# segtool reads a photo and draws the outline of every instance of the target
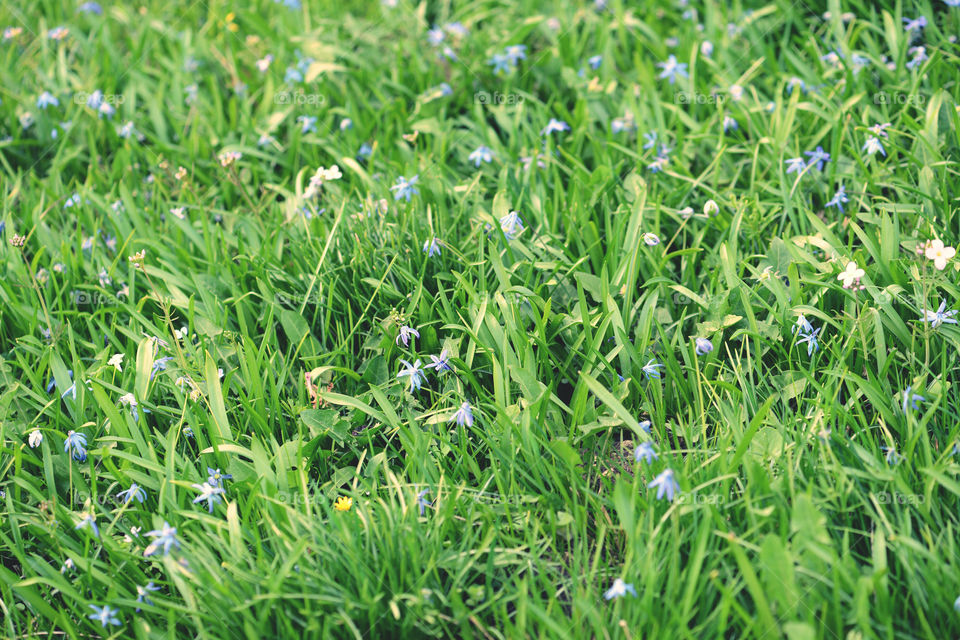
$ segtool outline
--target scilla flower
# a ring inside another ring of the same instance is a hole
[[[468,160],[474,163],[475,167],[480,167],[482,163],[488,163],[492,162],[493,156],[493,152],[487,147],[482,145],[469,154]]]
[[[395,343],[398,344],[402,341],[405,347],[409,346],[409,342],[412,335],[419,339],[421,334],[415,329],[408,326],[401,326],[397,337]]]
[[[668,501],[672,501],[676,494],[680,492],[679,486],[674,476],[674,472],[670,469],[667,469],[661,473],[652,481],[648,484],[648,488],[657,488],[657,499],[663,499],[665,496]]]
[[[541,131],[541,135],[548,135],[555,132],[559,133],[570,130],[569,126],[566,122],[551,118],[546,127]]]
[[[193,501],[194,504],[203,501],[207,501],[208,512],[212,513],[214,505],[222,500],[221,496],[226,491],[221,487],[211,485],[208,481],[201,484],[192,484],[191,486],[201,492]]]
[[[652,358],[647,364],[642,367],[642,371],[648,380],[652,378],[661,379],[662,373],[658,370],[665,367],[665,365],[656,362]]]
[[[712,342],[708,339],[699,337],[695,339],[695,351],[697,355],[704,355],[709,353],[714,349]]]
[[[946,311],[946,302],[944,299],[936,311],[924,309],[923,312],[924,315],[921,319],[922,322],[930,322],[931,328],[935,329],[944,323],[951,324],[958,324],[957,320],[953,318],[958,312],[957,310]]]
[[[633,584],[625,583],[622,578],[617,578],[609,589],[604,594],[604,599],[609,600],[625,596],[628,592],[636,598],[637,593]]]
[[[418,358],[413,364],[401,359],[400,361],[405,367],[397,374],[397,378],[410,377],[410,392],[420,389],[423,379],[425,375],[424,371],[421,367],[421,362]]]
[[[500,218],[500,223],[501,229],[508,240],[512,240],[520,234],[524,229],[524,226],[519,216],[519,212],[515,211],[512,211]]]
[[[635,460],[638,464],[643,459],[647,464],[651,464],[654,460],[658,459],[658,455],[655,450],[651,442],[643,442],[635,448],[634,454]]]
[[[675,84],[677,77],[688,78],[687,63],[679,63],[674,55],[670,54],[666,62],[656,63],[662,70],[658,78],[661,79],[668,79],[670,84]]]
[[[86,449],[87,439],[84,434],[71,430],[68,433],[64,446],[64,452],[72,455],[73,459],[82,462],[86,460],[87,454]]]
[[[117,616],[118,610],[112,609],[107,605],[101,607],[91,604],[89,606],[95,613],[89,615],[88,618],[100,622],[103,628],[107,627],[109,625],[119,626],[121,623]]]
[[[423,248],[423,252],[427,254],[429,258],[440,255],[441,251],[440,242],[438,238],[435,237],[431,239],[424,242]]]
[[[149,531],[145,535],[154,539],[144,550],[143,556],[147,557],[153,555],[162,547],[163,551],[163,555],[167,555],[171,548],[179,548],[180,544],[176,537],[177,529],[171,526],[165,521],[161,529]]]
[[[146,493],[144,489],[135,483],[133,483],[128,489],[117,494],[117,498],[122,498],[124,503],[128,503],[135,499],[142,503],[146,500]]]
[[[469,403],[465,401],[449,420],[451,422],[456,421],[457,425],[462,427],[464,426],[473,427],[474,417]]]
[[[408,180],[402,176],[398,177],[397,182],[390,189],[395,192],[394,194],[395,200],[405,199],[408,203],[410,201],[412,196],[416,195],[420,192],[414,186],[418,180],[418,175],[415,175]]]

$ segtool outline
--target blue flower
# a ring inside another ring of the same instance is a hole
[[[526,45],[519,44],[517,45],[511,45],[505,48],[505,55],[511,65],[516,66],[519,60],[526,60]]]
[[[79,523],[75,527],[76,530],[89,526],[93,532],[95,537],[99,537],[99,530],[95,521],[95,516],[92,511],[83,514]]]
[[[316,123],[318,118],[314,116],[301,116],[297,118],[297,122],[301,123],[301,134],[305,134],[313,132],[316,132]]]
[[[510,212],[499,219],[501,229],[507,239],[511,240],[518,236],[524,229],[524,226],[519,216],[519,212],[515,211]]]
[[[509,58],[505,54],[496,53],[489,59],[487,64],[491,65],[493,68],[493,73],[497,74],[502,72],[507,74],[511,69],[510,65],[511,63]]]
[[[808,332],[800,332],[800,337],[796,344],[800,344],[807,343],[808,358],[810,356],[819,349],[818,335],[822,327]]]
[[[888,465],[894,466],[900,462],[902,458],[898,453],[894,447],[882,447],[882,450],[886,452],[885,459]]]
[[[674,84],[678,76],[684,78],[688,77],[687,69],[687,64],[678,62],[675,56],[671,53],[666,62],[656,63],[662,70],[658,78],[661,79],[668,79],[670,84]]]
[[[208,512],[212,513],[215,504],[222,500],[221,496],[226,492],[222,487],[211,485],[208,481],[201,484],[192,484],[191,486],[202,493],[194,499],[192,503],[196,504],[202,501],[207,501]]]
[[[469,402],[464,401],[460,407],[448,421],[456,421],[457,425],[461,427],[465,425],[469,427],[473,427],[474,418]]]
[[[849,199],[845,192],[845,187],[841,184],[833,197],[824,205],[827,207],[837,207],[840,212],[844,212],[843,203],[847,203]]]
[[[390,189],[395,192],[394,196],[397,201],[402,198],[409,202],[412,196],[418,194],[419,192],[414,186],[418,180],[418,175],[415,175],[408,180],[402,176],[398,177],[397,182]]]
[[[907,17],[902,18],[904,24],[904,28],[907,33],[917,30],[920,30],[927,26],[927,22],[925,16],[921,16],[914,19],[905,18]]]
[[[419,339],[421,334],[415,329],[408,326],[402,326],[394,343],[398,344],[402,341],[405,347],[409,346],[409,342],[412,335]]]
[[[421,362],[418,358],[413,365],[402,359],[400,361],[405,367],[397,374],[397,378],[400,378],[408,376],[410,377],[410,392],[420,389],[425,373],[421,366]]]
[[[923,310],[924,317],[921,317],[921,322],[931,322],[931,328],[936,329],[942,324],[958,324],[957,320],[952,317],[958,314],[957,310],[946,311],[946,301],[942,300],[940,305],[937,311]]]
[[[587,62],[592,69],[597,70],[601,66],[603,58],[601,55],[596,55],[589,58]]]
[[[373,151],[372,147],[367,143],[363,143],[359,149],[357,153],[358,159],[367,159],[372,155]]]
[[[866,151],[868,155],[875,155],[878,151],[882,156],[886,156],[885,149],[881,141],[878,137],[872,136],[867,138],[861,150],[862,151]]]
[[[652,424],[650,420],[644,420],[640,422],[639,421],[638,425],[643,431],[649,434],[650,433]]]
[[[482,145],[469,154],[468,160],[474,163],[478,169],[483,162],[489,163],[492,162],[493,157],[493,153],[489,148],[484,145]]]
[[[435,237],[431,239],[424,242],[423,248],[423,252],[428,254],[428,259],[441,254],[441,249],[440,242],[438,238]]]
[[[78,12],[88,13],[92,13],[96,15],[102,15],[102,8],[97,2],[89,1],[82,4],[78,7]]]
[[[714,349],[712,342],[706,338],[702,338],[698,337],[695,341],[695,351],[697,355],[704,355],[709,353]]]
[[[86,460],[87,454],[86,450],[87,438],[84,434],[71,430],[68,433],[64,446],[64,452],[72,455],[73,459],[82,462]]]
[[[656,146],[658,133],[654,131],[642,134],[645,141],[646,141],[642,148],[646,150],[652,149]]]
[[[148,596],[149,592],[158,591],[162,588],[157,586],[151,581],[145,586],[136,586],[137,595],[136,602],[142,604],[154,605]],[[140,613],[141,608],[137,606],[136,611]]]
[[[128,503],[135,499],[142,503],[146,500],[146,493],[144,489],[135,483],[133,483],[128,489],[117,494],[117,498],[123,498],[123,503]]]
[[[428,488],[419,492],[416,497],[419,510],[419,515],[422,516],[425,514],[425,508],[428,506],[432,506],[431,502],[425,499],[426,494],[430,493],[430,489]]]
[[[901,407],[904,414],[906,414],[908,405],[914,410],[920,410],[919,403],[925,401],[925,397],[918,394],[912,393],[912,387],[909,385],[902,395],[903,401],[902,399]]]
[[[233,479],[232,474],[222,474],[219,468],[214,469],[207,466],[208,478],[207,482],[211,485],[215,486],[223,486],[223,480]]]
[[[443,349],[439,356],[430,355],[432,362],[423,368],[433,368],[438,373],[446,371],[452,371],[452,368],[449,363],[446,349]]]
[[[798,330],[802,333],[809,333],[813,331],[813,327],[805,317],[803,314],[800,314],[798,318],[796,323],[792,329],[792,333],[796,333]]]
[[[102,607],[91,604],[88,606],[96,612],[89,615],[88,619],[96,620],[100,622],[104,628],[110,625],[119,626],[121,623],[116,616],[119,610],[111,609],[107,604]]]
[[[815,150],[805,152],[805,155],[809,156],[808,166],[816,166],[817,170],[822,171],[824,165],[830,161],[830,154],[824,151],[821,146],[817,146]]]
[[[663,376],[662,375],[658,368],[665,367],[665,365],[656,362],[652,358],[647,364],[642,367],[642,370],[645,376],[648,380],[652,378],[659,379]]]
[[[647,464],[651,464],[654,460],[658,459],[658,455],[655,450],[651,442],[643,442],[635,448],[634,455],[635,461],[639,463],[643,459]]]
[[[652,481],[648,484],[648,488],[657,488],[657,499],[663,499],[665,496],[668,501],[672,501],[676,494],[680,492],[679,486],[674,476],[674,472],[670,469],[667,469],[661,473]]]
[[[559,132],[569,131],[570,127],[566,122],[551,118],[546,127],[541,131],[541,135],[548,135],[555,132],[561,133]]]
[[[155,375],[160,371],[166,369],[166,363],[175,358],[172,357],[163,357],[154,361],[150,377],[151,382],[153,380]]]
[[[617,598],[622,597],[629,593],[635,597],[638,596],[633,584],[625,583],[622,578],[617,578],[611,587],[604,593],[604,597],[607,601]]]
[[[37,99],[36,104],[38,109],[45,109],[49,106],[59,106],[59,102],[57,98],[45,90]]]
[[[299,83],[303,81],[303,75],[301,71],[294,67],[287,67],[284,78],[284,83],[289,84],[294,84]]]
[[[171,548],[179,548],[180,544],[176,537],[177,529],[170,526],[165,520],[162,529],[149,531],[145,534],[154,539],[144,550],[145,557],[155,554],[159,548],[163,547],[163,555],[167,555]]]

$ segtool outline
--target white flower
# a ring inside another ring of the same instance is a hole
[[[107,364],[111,366],[115,367],[118,372],[122,372],[121,365],[125,354],[117,353],[112,356],[109,360]]]
[[[851,288],[858,284],[861,278],[865,275],[865,271],[859,267],[853,260],[847,263],[846,269],[838,275],[837,279],[843,281],[843,288]]]
[[[955,248],[945,246],[941,240],[937,239],[932,241],[925,250],[925,256],[929,259],[933,260],[935,267],[939,270],[945,269],[947,261],[951,259],[955,256],[956,252]]]
[[[708,216],[713,215],[719,213],[719,206],[713,199],[709,199],[704,205],[703,210],[704,215]]]
[[[43,440],[43,435],[39,429],[35,429],[30,432],[28,439],[29,445],[31,448],[35,448],[40,445]]]
[[[655,234],[651,232],[647,232],[642,235],[643,242],[649,246],[654,246],[660,243],[659,237]]]

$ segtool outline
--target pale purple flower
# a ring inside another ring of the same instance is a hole
[[[435,237],[431,239],[424,242],[423,248],[423,252],[428,254],[428,258],[441,255],[441,251],[440,240]]]
[[[651,464],[654,460],[658,459],[658,455],[655,450],[653,444],[650,442],[643,442],[636,447],[634,453],[635,461],[639,463],[643,459],[647,464]]]
[[[180,544],[176,537],[177,529],[171,526],[165,521],[161,529],[149,531],[145,535],[155,539],[144,549],[144,556],[147,557],[156,553],[158,549],[163,548],[163,555],[167,555],[171,548],[179,548]]]
[[[400,378],[409,376],[410,380],[410,393],[420,389],[426,372],[421,367],[421,360],[418,359],[412,364],[402,359],[400,361],[405,367],[397,374],[397,378]]]
[[[438,373],[446,371],[452,371],[452,368],[449,363],[446,349],[443,349],[439,356],[431,355],[429,356],[433,362],[424,366],[425,369],[432,368]]]
[[[676,494],[680,492],[679,486],[675,478],[674,472],[670,469],[666,469],[661,473],[652,481],[648,484],[648,488],[657,488],[657,500],[665,498],[669,501],[673,501]]]
[[[955,310],[946,311],[946,301],[942,300],[937,311],[923,310],[924,317],[921,318],[921,322],[930,322],[931,328],[935,329],[944,323],[949,324],[956,324],[959,322],[953,318],[959,311]]]
[[[212,513],[215,504],[222,500],[221,496],[226,492],[222,487],[211,485],[208,481],[201,484],[192,484],[191,486],[201,492],[193,501],[194,505],[202,501],[207,501],[208,512]]]
[[[448,421],[452,422],[455,421],[457,425],[462,427],[464,426],[471,427],[473,426],[474,418],[470,404],[468,402],[464,401],[460,407]]]
[[[397,337],[395,343],[398,344],[402,341],[405,347],[409,346],[409,342],[412,335],[419,339],[421,334],[415,329],[408,326],[401,326]]]
[[[662,70],[658,78],[661,79],[668,79],[670,84],[675,84],[677,77],[688,78],[687,63],[679,63],[674,55],[670,54],[666,62],[656,63]]]
[[[699,337],[695,339],[695,351],[697,355],[701,356],[709,353],[713,350],[714,346],[710,340],[706,338]]]
[[[805,155],[809,156],[808,166],[813,166],[815,165],[818,171],[822,171],[824,165],[830,161],[830,154],[824,151],[821,146],[817,146],[815,150],[805,152]]]
[[[390,189],[395,192],[394,194],[395,200],[399,200],[402,198],[409,202],[412,196],[416,195],[420,192],[414,186],[418,180],[418,175],[415,175],[408,180],[402,176],[398,177],[396,182]]]

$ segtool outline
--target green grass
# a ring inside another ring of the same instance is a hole
[[[694,3],[695,20],[673,3],[478,2],[307,2],[300,10],[256,0],[242,11],[224,0],[103,2],[103,15],[79,12],[74,1],[0,2],[0,25],[23,29],[0,45],[0,447],[0,637],[290,637],[637,638],[940,639],[960,636],[960,490],[957,326],[922,323],[923,310],[958,306],[958,259],[939,270],[916,250],[928,241],[960,242],[957,34],[960,12],[942,2]],[[445,348],[453,368],[411,394],[399,360],[427,362]],[[213,511],[193,502],[210,466],[232,475]],[[180,548],[144,557],[146,534],[167,522],[176,529]],[[787,160],[820,146],[832,156],[825,169],[786,174]],[[445,36],[458,60],[441,59],[426,32],[457,20],[470,34]],[[516,43],[528,47],[515,69],[495,75],[487,59]],[[337,164],[343,174],[310,200],[303,195],[317,167]],[[873,124],[890,122],[885,157],[861,151]],[[682,493],[661,501],[647,484],[670,467]],[[821,332],[812,356],[793,329],[801,313]],[[88,437],[87,461],[72,461],[63,448],[70,430]],[[844,289],[837,277],[851,259],[864,269],[863,290]],[[669,54],[690,66],[675,85],[656,77]],[[398,177],[418,175],[418,193],[408,202],[390,193]],[[661,173],[649,170],[659,147],[644,149],[647,131],[671,149]],[[633,461],[636,443],[653,440],[660,458],[649,465]],[[101,119],[85,100],[97,88],[117,110]],[[498,220],[515,209],[526,229],[511,241]],[[91,604],[117,610],[119,627],[88,619]],[[637,596],[603,599],[616,577],[634,585]],[[923,15],[928,24],[913,44],[901,21]],[[301,83],[283,77],[301,56],[313,58]],[[449,421],[464,400],[473,407],[473,426]],[[147,491],[144,503],[116,499],[133,482]],[[844,213],[826,205],[842,182],[849,197]],[[494,161],[476,169],[467,155],[484,144]],[[628,112],[638,130],[612,133],[611,123]],[[901,395],[909,387],[925,399],[904,414]],[[924,44],[929,60],[911,70],[911,45]],[[571,131],[541,135],[551,117],[568,123]],[[408,347],[396,340],[404,324],[420,331]],[[100,534],[76,526],[92,509]],[[43,90],[58,97],[59,106],[36,107]],[[421,247],[436,236],[442,254],[429,258]],[[662,363],[662,378],[646,379],[644,365]],[[697,337],[711,339],[714,351],[697,356]],[[315,131],[302,132],[299,116],[316,116]],[[243,154],[226,167],[217,158],[226,150]],[[159,586],[138,606],[137,586]],[[46,36],[60,24],[70,31],[61,41]],[[141,137],[117,132],[129,120]],[[855,73],[852,53],[869,59]],[[121,396],[136,399],[138,420]],[[121,372],[107,362],[122,353]]]

